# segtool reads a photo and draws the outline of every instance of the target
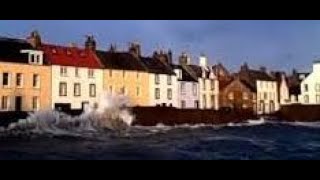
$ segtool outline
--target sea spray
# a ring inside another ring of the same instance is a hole
[[[125,130],[129,128],[134,120],[134,116],[130,113],[127,107],[129,106],[129,99],[125,96],[120,95],[116,95],[104,94],[100,99],[100,103],[86,107],[81,115],[73,117],[64,113],[57,111],[51,110],[34,112],[29,114],[29,116],[25,119],[20,120],[16,123],[12,123],[6,128],[1,128],[0,130],[1,136],[6,135],[12,136],[19,135],[39,134],[68,135],[78,135],[82,133],[108,130],[119,131]]]

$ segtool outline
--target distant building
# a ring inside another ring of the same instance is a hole
[[[89,36],[86,41],[84,49],[73,46],[67,47],[56,45],[42,43],[38,49],[44,51],[45,59],[50,65],[52,76],[51,74],[52,79],[50,80],[52,89],[51,102],[52,109],[64,110],[77,109],[83,109],[87,106],[96,106],[103,92],[103,66],[101,65],[94,52],[96,44],[93,37]]]
[[[178,84],[178,100],[179,108],[186,109],[196,109],[200,108],[199,95],[199,89],[198,81],[197,77],[193,76],[186,70],[185,63],[179,63],[179,65],[173,65],[174,70],[177,76]],[[179,62],[183,62],[185,58],[189,58],[186,54],[182,54],[179,58]]]
[[[320,104],[320,63],[319,61],[315,61],[313,64],[313,69],[312,73],[307,76],[303,77],[299,77],[303,79],[301,82],[301,87],[300,85],[301,90],[301,94],[299,97],[299,102],[303,104]]]
[[[208,60],[206,56],[202,55],[201,55],[199,59],[199,65],[193,65],[189,63],[191,62],[182,62],[187,64],[184,66],[188,73],[189,73],[195,77],[197,77],[199,86],[198,88],[199,90],[199,96],[200,108],[203,109],[213,109],[218,110],[219,108],[219,82],[212,69],[213,68],[208,65]]]
[[[0,111],[34,111],[50,109],[51,95],[51,70],[44,60],[43,52],[36,49],[25,40],[5,38],[0,38]],[[38,40],[39,38],[37,31],[31,34]]]
[[[241,80],[245,82],[255,90],[257,94],[256,106],[257,106],[256,110],[257,114],[268,114],[272,113],[276,111],[280,108],[278,100],[278,85],[276,80],[268,74],[265,68],[261,68],[260,70],[255,70],[249,69],[248,65],[244,64],[243,66],[242,64],[240,71],[238,75]]]
[[[254,112],[258,111],[257,110],[256,104],[257,100],[257,95],[255,87],[244,80],[241,80],[239,76],[236,76],[236,77],[223,87],[220,92],[220,104],[221,108],[229,108],[239,110],[251,110]]]

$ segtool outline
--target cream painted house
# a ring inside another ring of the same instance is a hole
[[[51,71],[50,67],[44,64],[42,51],[35,50],[27,41],[17,39],[1,38],[0,41],[0,111],[36,111],[50,109],[51,97]]]

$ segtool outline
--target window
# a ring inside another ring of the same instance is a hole
[[[126,93],[126,91],[125,87],[122,87],[120,90],[120,94],[125,95]]]
[[[264,94],[264,99],[267,99],[268,97],[268,95],[266,91]]]
[[[3,73],[3,77],[2,82],[3,86],[7,86],[8,88],[10,80],[9,75],[9,73]]]
[[[140,96],[140,87],[137,87],[136,92],[137,96]]]
[[[243,92],[243,100],[248,100],[249,98],[248,93],[247,92]]]
[[[16,86],[18,87],[22,87],[23,85],[23,77],[21,73],[17,73],[16,76]]]
[[[89,93],[90,97],[96,97],[96,85],[94,84],[90,84],[89,87]]]
[[[40,76],[38,74],[34,74],[33,77],[33,87],[35,88],[39,88],[40,86]]]
[[[206,90],[206,82],[204,78],[203,81],[203,90]]]
[[[181,103],[181,108],[184,109],[186,108],[186,101],[182,100]]]
[[[167,96],[168,100],[172,100],[172,89],[168,89],[167,92]]]
[[[199,107],[199,101],[197,100],[195,101],[194,102],[194,107],[198,109]]]
[[[214,80],[211,80],[211,90],[214,90],[215,89],[214,84]]]
[[[109,77],[112,77],[112,70],[109,70]]]
[[[38,55],[37,56],[37,64],[38,64],[42,63],[40,61],[40,57],[42,56]]]
[[[33,54],[30,55],[31,63],[35,63],[35,55]]]
[[[109,93],[111,93],[112,95],[113,90],[112,86],[109,86]]]
[[[185,82],[182,82],[181,85],[181,93],[184,94],[186,90],[185,87]]]
[[[320,95],[316,95],[316,103],[319,104],[320,104]]]
[[[155,77],[155,84],[158,84],[156,85],[160,84],[160,79],[159,74],[156,74]]]
[[[234,100],[234,93],[232,92],[231,91],[228,95],[228,99],[230,100]]]
[[[195,83],[193,83],[193,95],[196,96],[197,94],[197,84]]]
[[[60,67],[60,76],[65,77],[67,76],[67,67]]]
[[[305,92],[308,92],[308,84],[305,84],[304,87]]]
[[[167,83],[168,85],[172,85],[172,78],[169,74],[169,76],[167,76]]]
[[[9,104],[8,106],[9,101],[8,98],[9,100],[8,96],[2,96],[1,101],[1,110],[8,110]]]
[[[94,78],[94,70],[93,69],[89,69],[88,72],[88,77],[90,78]]]
[[[316,84],[316,92],[320,92],[320,84]]]
[[[67,96],[67,83],[63,82],[61,82],[59,86],[59,95],[62,96]]]
[[[269,95],[269,99],[273,99],[273,93],[270,92]]]
[[[79,70],[79,68],[75,68],[75,77],[80,77]]]
[[[161,89],[157,88],[155,90],[155,99],[160,99],[160,90]]]
[[[309,96],[307,95],[305,95],[304,98],[305,103],[309,103]]]
[[[81,96],[81,87],[80,83],[75,83],[74,86],[74,96],[78,97]]]
[[[32,110],[34,111],[38,111],[39,109],[39,97],[35,96],[32,98]]]
[[[123,74],[123,78],[127,77],[126,76],[126,72],[124,70],[122,76]]]
[[[207,104],[206,97],[206,95],[203,95],[203,108],[206,108]]]
[[[141,78],[140,77],[140,73],[138,71],[137,73],[137,79]]]

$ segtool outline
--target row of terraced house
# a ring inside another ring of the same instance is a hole
[[[97,106],[102,95],[106,93],[117,95],[123,95],[129,98],[130,106],[161,106],[188,109],[212,109],[217,110],[221,108],[250,109],[259,114],[265,114],[272,113],[278,110],[282,104],[287,104],[295,101],[297,84],[282,72],[269,72],[264,68],[253,70],[245,63],[237,73],[230,73],[222,64],[208,65],[208,58],[204,55],[200,55],[198,64],[193,64],[189,55],[182,53],[176,61],[171,51],[156,51],[149,57],[142,54],[140,44],[132,43],[124,52],[111,45],[107,50],[98,50],[94,36],[88,36],[83,47],[78,47],[74,44],[67,46],[56,45],[42,42],[40,34],[34,30],[26,39],[0,38],[0,111],[35,111],[51,109],[69,110],[74,109],[82,109],[88,106]],[[301,82],[297,80],[299,86]]]

